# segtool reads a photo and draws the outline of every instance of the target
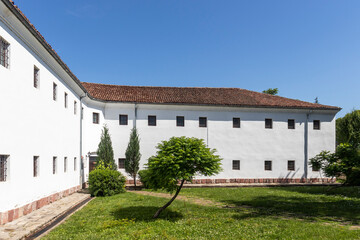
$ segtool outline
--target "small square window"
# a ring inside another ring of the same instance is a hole
[[[273,127],[273,123],[272,119],[265,119],[265,128],[268,129],[272,129]]]
[[[99,113],[93,113],[93,123],[95,124],[99,124]]]
[[[78,158],[74,157],[74,171],[78,170],[77,169],[77,159]]]
[[[33,82],[34,88],[39,88],[39,79],[40,75],[39,71],[40,71],[35,65],[34,67],[34,77]]]
[[[156,116],[153,116],[149,115],[148,118],[148,126],[156,126]]]
[[[77,113],[77,103],[78,102],[74,101],[74,115],[78,114]]]
[[[9,155],[0,155],[0,182],[8,180],[7,179],[7,175],[8,161]]]
[[[199,127],[207,127],[207,118],[205,117],[199,117]]]
[[[184,127],[185,121],[184,116],[177,116],[176,119],[176,126],[183,127]]]
[[[271,171],[272,169],[272,161],[265,161],[265,171]]]
[[[235,170],[240,170],[240,160],[233,160],[232,163],[232,169]]]
[[[64,157],[64,172],[68,171],[67,170],[67,157]]]
[[[313,129],[316,130],[320,130],[320,120],[314,120],[313,123]]]
[[[1,37],[0,38],[0,65],[6,68],[9,68],[10,48],[10,44],[5,40]]]
[[[65,91],[64,96],[64,107],[67,108],[68,108],[68,95]]]
[[[57,99],[57,84],[53,83],[53,100],[56,101]]]
[[[288,119],[288,129],[295,129],[295,120],[293,119]]]
[[[38,168],[39,160],[39,156],[34,156],[33,159],[33,177],[37,177],[38,175]]]
[[[240,118],[233,118],[233,128],[240,128]]]
[[[119,158],[118,161],[118,168],[121,169],[125,169],[125,160],[127,159],[123,158]]]
[[[53,157],[53,174],[56,174],[57,170],[57,157]]]
[[[122,125],[128,125],[128,115],[119,115],[119,124]]]
[[[295,161],[293,160],[288,160],[288,171],[295,171]]]

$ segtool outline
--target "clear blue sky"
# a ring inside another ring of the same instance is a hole
[[[344,108],[337,116],[342,116],[354,108],[360,109],[360,1],[291,1],[285,0],[281,1],[199,0],[194,1],[186,0],[179,1],[167,0],[129,0],[125,1],[113,0],[102,1],[94,0],[16,0],[14,1],[59,54],[65,62],[81,81],[123,85],[236,87],[259,91],[269,88],[279,88],[281,96],[313,102],[316,96],[321,103]]]

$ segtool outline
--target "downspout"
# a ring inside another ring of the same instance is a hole
[[[86,92],[84,96],[80,96],[80,131],[80,151],[79,168],[79,179],[81,188],[83,188],[84,178],[85,180],[84,171],[82,155],[82,137],[83,133],[82,126],[83,114],[82,99],[88,96]]]
[[[308,177],[308,125],[309,117],[312,111],[308,111],[310,112],[306,113],[306,117],[304,133],[304,177],[306,181]]]

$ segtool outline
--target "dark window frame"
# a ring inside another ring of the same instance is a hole
[[[5,39],[0,36],[0,65],[8,69],[10,68],[10,43],[8,43]]]
[[[157,126],[157,119],[156,115],[148,115],[148,126]]]
[[[4,182],[7,181],[8,162],[9,156],[10,155],[0,155],[0,182]]]
[[[241,119],[237,117],[234,117],[233,120],[233,128],[241,128]]]
[[[295,129],[295,119],[288,119],[288,129]]]
[[[272,161],[270,160],[265,160],[264,163],[264,170],[267,171],[272,171]],[[270,165],[267,164],[271,163],[270,164]]]
[[[78,170],[77,169],[77,159],[78,158],[74,157],[74,171]]]
[[[77,115],[77,101],[74,101],[74,115]]]
[[[56,101],[57,101],[57,84],[55,83],[53,83],[53,100]]]
[[[68,108],[68,95],[65,91],[64,93],[64,107],[67,108]]]
[[[295,171],[295,160],[288,160],[287,170],[290,171]]]
[[[233,160],[232,163],[232,170],[240,170],[240,160]]]
[[[64,173],[68,172],[67,171],[67,157],[64,157]]]
[[[183,116],[176,116],[176,126],[179,127],[184,127],[185,125],[185,117]]]
[[[266,118],[265,121],[265,129],[273,129],[273,119],[269,118]]]
[[[38,177],[38,170],[39,160],[39,156],[33,156],[33,177]]]
[[[128,125],[128,115],[124,114],[119,114],[119,125]]]
[[[118,158],[118,169],[125,169],[125,164],[126,158]]]
[[[53,170],[52,168],[53,172],[53,174],[54,176],[57,172],[57,158],[55,155],[53,158]]]
[[[321,121],[319,120],[313,120],[313,130],[320,130],[321,128]]]
[[[204,128],[208,127],[207,126],[207,117],[199,117],[199,127]]]
[[[35,66],[34,67],[34,75],[33,84],[34,88],[38,89],[39,88],[40,76],[40,69]]]
[[[99,113],[93,112],[93,124],[99,124]]]

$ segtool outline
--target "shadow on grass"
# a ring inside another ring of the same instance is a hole
[[[239,206],[238,213],[233,216],[233,218],[241,220],[250,218],[271,217],[298,218],[311,221],[320,220],[350,223],[356,225],[360,224],[360,206],[359,201],[347,200],[334,200],[324,201],[324,200],[317,202],[310,198],[302,197],[292,197],[270,196],[260,196],[247,201],[224,201],[228,204]],[[251,208],[244,208],[244,206],[251,206]]]
[[[287,187],[277,188],[280,190],[284,191],[301,193],[310,194],[320,195],[321,194],[331,196],[342,196],[354,198],[359,198],[360,200],[360,186],[355,186],[351,187],[347,186],[340,185],[336,186],[307,186],[291,187]]]
[[[117,219],[134,219],[135,222],[142,221],[147,222],[151,222],[157,220],[153,218],[153,216],[159,208],[158,207],[150,206],[133,206],[131,207],[119,208],[112,212],[112,215]],[[173,222],[175,222],[183,218],[182,214],[176,211],[172,211],[169,209],[165,209],[160,215],[157,219],[161,219]]]

